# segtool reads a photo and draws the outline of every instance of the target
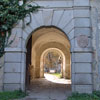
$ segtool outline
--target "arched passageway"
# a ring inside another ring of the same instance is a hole
[[[61,68],[61,77],[65,79],[71,79],[71,59],[70,48],[70,44],[68,39],[66,35],[60,30],[54,27],[43,27],[39,29],[38,29],[34,32],[33,33],[29,40],[27,44],[27,48],[26,65],[26,84],[28,88],[28,86],[30,87],[31,85],[31,90],[35,81],[35,83],[37,83],[36,81],[37,77],[38,79],[40,78],[44,78],[45,67],[46,65],[47,55],[51,56],[50,55],[50,53],[54,53],[57,57],[58,56],[57,60],[61,59],[59,60],[61,60],[60,64],[61,64],[60,70]],[[53,66],[54,68],[54,65],[50,65],[50,67]],[[64,85],[65,87],[65,84],[61,85],[63,86]],[[52,76],[48,77],[50,78]],[[51,81],[50,80],[50,79],[47,80]],[[50,69],[49,70],[50,72]],[[66,86],[67,88],[67,85]],[[43,89],[43,86],[42,87]],[[66,90],[67,92],[67,89]]]
[[[56,48],[51,48],[47,49],[42,53],[40,61],[40,77],[43,78],[44,76],[44,69],[47,68],[48,69],[49,68],[48,72],[49,70],[49,73],[51,68],[51,72],[54,68],[55,70],[55,72],[60,72],[61,73],[61,77],[64,78],[70,79],[70,67],[67,68],[67,70],[65,67],[66,57],[68,55],[64,55],[62,51]],[[66,70],[67,72],[68,73],[65,72],[65,68]],[[67,74],[66,77],[65,74]],[[58,70],[60,71],[57,71]]]
[[[64,69],[65,65],[65,56],[62,51],[56,48],[51,48],[47,49],[42,53],[40,63],[40,76],[41,78],[44,77],[44,73],[46,72],[47,74],[47,72],[52,73],[60,73],[62,78],[64,78],[64,71],[65,67]],[[68,78],[69,77],[70,79],[70,76],[66,77]]]

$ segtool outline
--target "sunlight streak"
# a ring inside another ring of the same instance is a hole
[[[51,74],[49,74],[45,73],[44,75],[46,80],[47,79],[49,81],[54,82],[52,83],[65,84],[71,84],[71,80],[62,78],[59,78]]]

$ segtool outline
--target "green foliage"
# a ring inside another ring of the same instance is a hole
[[[100,91],[94,91],[93,94],[98,95],[96,96],[100,97]]]
[[[72,96],[68,97],[68,99],[66,100],[100,100],[100,91],[96,91],[91,94],[85,94],[73,93]]]
[[[48,54],[46,56],[45,63],[46,67],[51,68],[56,68],[58,66],[59,62],[59,60],[60,54],[59,54],[56,52],[48,52]]]
[[[30,15],[31,12],[34,12],[38,10],[38,8],[39,8],[41,7],[37,5],[35,6],[28,5],[26,2],[25,4],[26,0],[23,0],[24,4],[23,5],[19,5],[19,0],[0,0],[0,57],[3,55],[4,51],[4,49],[6,45],[5,43],[7,39],[5,38],[9,38],[11,34],[11,30],[16,22],[19,20],[23,20],[26,16]],[[7,34],[8,32],[8,36]]]
[[[16,91],[18,90],[11,92],[0,92],[0,100],[9,100],[18,99],[22,98],[26,96],[26,93],[25,93],[21,91]]]

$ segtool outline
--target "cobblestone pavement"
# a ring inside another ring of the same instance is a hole
[[[70,84],[71,84],[70,80],[60,79],[55,76],[54,76],[50,74],[45,74],[45,78],[39,79],[37,79],[33,80],[28,90],[27,91],[29,95],[25,98],[20,100],[67,100],[67,98],[70,94],[71,96],[71,89]]]

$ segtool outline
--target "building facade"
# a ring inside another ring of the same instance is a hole
[[[15,38],[14,42],[9,47],[5,48],[5,55],[1,58],[0,59],[0,90],[11,90],[22,89],[24,92],[26,85],[25,86],[26,76],[27,54],[28,50],[27,45],[30,38],[31,36],[32,38],[31,43],[35,45],[32,45],[31,59],[31,63],[34,67],[35,73],[34,71],[34,76],[38,78],[43,76],[43,72],[42,61],[42,54],[44,54],[47,50],[51,48],[56,50],[61,53],[63,58],[64,58],[63,66],[63,73],[65,78],[69,76],[70,76],[72,82],[71,86],[73,92],[86,93],[90,93],[95,90],[100,90],[100,1],[98,0],[36,0],[35,2],[41,6],[41,7],[38,12],[31,14],[32,18],[30,25],[26,25],[24,29],[22,28],[23,22],[19,21],[12,30],[12,34],[9,41],[14,39]],[[27,23],[30,19],[29,17],[26,17],[24,23]],[[34,6],[34,2],[30,1],[28,2]]]

